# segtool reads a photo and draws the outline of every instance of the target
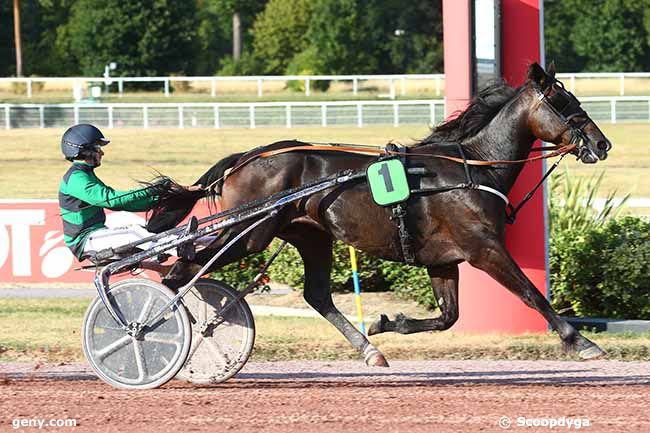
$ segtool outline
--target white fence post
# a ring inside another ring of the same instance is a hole
[[[321,107],[321,123],[323,127],[327,127],[327,106],[326,104],[322,104]]]
[[[113,107],[109,105],[107,110],[108,112],[108,128],[111,129],[114,127],[113,114]]]
[[[362,105],[359,102],[357,105],[357,125],[359,128],[363,127],[363,126]]]
[[[220,122],[220,116],[219,107],[220,106],[216,105],[214,107],[214,128],[218,129],[221,127]]]
[[[11,128],[10,117],[10,108],[9,106],[5,106],[5,129],[9,130]]]
[[[213,78],[211,81],[211,97],[216,97],[216,80]]]
[[[621,73],[620,76],[620,96],[624,96],[625,92],[624,93],[625,83],[625,77],[623,73]]]
[[[182,105],[179,105],[178,108],[178,114],[179,128],[182,129],[184,128],[184,109]]]
[[[286,119],[286,127],[288,128],[292,128],[292,121],[291,117],[292,115],[291,109],[291,105],[287,104],[285,109]]]
[[[399,125],[399,105],[396,103],[394,103],[393,106],[393,125],[394,127],[398,127]]]
[[[124,87],[124,80],[120,79],[118,81],[118,89],[119,97],[121,98],[123,97]]]
[[[436,123],[435,118],[435,104],[433,101],[430,105],[430,124],[432,128]]]
[[[305,92],[306,96],[310,96],[311,91],[310,88],[310,78],[306,78],[305,81]]]
[[[359,79],[355,78],[353,80],[353,95],[355,95],[355,97],[358,93],[358,80]]]
[[[73,121],[75,125],[78,124],[79,124],[79,106],[77,105],[75,105],[73,109],[73,116],[74,120]]]
[[[256,126],[255,121],[255,107],[254,105],[250,105],[249,110],[249,115],[250,129],[255,129]]]
[[[436,96],[440,96],[441,92],[441,86],[440,77],[436,76],[435,79]]]
[[[164,82],[164,93],[165,97],[169,97],[170,95],[170,81],[167,79],[165,79]]]
[[[44,107],[45,108],[42,104],[40,107],[39,105],[39,119],[40,127],[41,129],[45,128]]]
[[[143,127],[144,129],[148,129],[149,128],[148,113],[148,108],[145,104],[145,106],[143,106]]]
[[[403,97],[406,93],[406,82],[405,77],[401,77],[400,81],[401,87],[401,94]]]
[[[575,75],[571,75],[570,79],[571,83],[571,92],[575,94],[575,88],[576,84]]]
[[[616,101],[617,100],[613,99],[610,101],[611,111],[611,123],[615,124],[616,122]]]
[[[258,77],[257,82],[258,97],[262,97],[262,79]]]
[[[32,79],[27,79],[27,96],[28,98],[32,98]]]

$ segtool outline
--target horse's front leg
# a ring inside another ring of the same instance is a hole
[[[551,326],[559,335],[566,351],[576,353],[583,359],[591,359],[604,356],[605,352],[594,343],[583,336],[572,326],[555,312],[549,302],[526,276],[505,248],[501,242],[495,240],[486,242],[478,242],[477,255],[468,260],[471,265],[484,271],[518,297],[528,306],[536,310],[549,322]]]
[[[441,314],[439,317],[430,319],[416,319],[410,318],[400,313],[396,317],[392,322],[386,315],[381,315],[380,319],[374,322],[369,329],[368,334],[372,335],[384,332],[397,332],[403,334],[407,334],[428,331],[440,331],[448,329],[458,320],[458,278],[459,276],[457,264],[451,264],[442,266],[431,266],[427,267],[427,271],[431,279],[431,283],[434,295],[439,304]]]

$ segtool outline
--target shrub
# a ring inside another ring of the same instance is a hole
[[[579,316],[603,317],[629,319],[650,319],[650,223],[639,218],[629,217],[613,219],[600,226],[583,229],[567,229],[555,234],[550,242],[550,267],[553,305],[559,309],[570,309]]]
[[[269,0],[263,12],[258,15],[252,30],[254,51],[256,56],[261,59],[264,65],[263,70],[265,74],[279,75],[283,73],[294,56],[307,48],[308,44],[307,32],[313,6],[312,0]]]
[[[319,63],[319,58],[315,48],[311,47],[296,55],[289,64],[285,72],[286,75],[315,75],[320,73],[322,69]],[[301,80],[289,80],[286,87],[294,91],[305,92],[305,82]],[[319,80],[317,81],[312,81],[310,85],[313,88],[322,91],[328,91],[330,84],[330,80]]]
[[[649,231],[650,223],[637,218],[629,217],[617,219],[629,195],[618,201],[613,191],[606,197],[604,206],[599,210],[594,209],[594,201],[603,180],[603,173],[584,179],[573,179],[565,169],[564,174],[551,180],[551,199],[549,204],[550,232],[549,258],[552,300],[554,307],[560,310],[572,310],[576,315],[585,316],[638,319],[650,317],[649,270],[648,265],[650,246]]]
[[[415,300],[422,305],[428,308],[436,308],[437,304],[432,292],[429,279],[425,269],[379,259],[357,250],[357,260],[360,283],[363,292],[386,291],[393,291],[402,298]],[[272,281],[289,285],[299,290],[304,288],[304,270],[302,260],[296,248],[288,244],[269,269],[268,274]],[[215,278],[220,279],[238,288],[243,288],[250,282],[278,244],[276,239],[266,251],[245,258],[221,269],[213,274]],[[335,241],[333,253],[333,267],[331,275],[331,289],[335,292],[353,292],[353,285],[348,245]]]
[[[267,252],[265,251],[260,253],[251,255],[231,264],[225,266],[217,271],[212,273],[210,277],[227,283],[237,290],[241,290],[245,289],[258,273],[266,261],[267,257]],[[269,289],[267,285],[263,285],[260,291],[265,291]]]
[[[248,52],[244,52],[238,61],[235,61],[231,56],[223,58],[219,63],[219,70],[217,71],[217,75],[222,76],[236,76],[259,75],[261,68],[260,63],[254,55]]]
[[[22,95],[27,95],[27,82],[11,82],[11,89],[12,93]],[[40,81],[32,81],[32,94],[43,90],[44,86],[44,82]]]
[[[615,190],[608,194],[601,210],[595,210],[594,201],[599,194],[599,190],[603,180],[604,172],[587,178],[573,178],[566,166],[563,174],[551,177],[550,188],[551,192],[549,204],[549,214],[551,237],[565,230],[572,229],[585,230],[589,228],[601,226],[611,217],[615,217],[620,214],[630,194],[625,196],[617,203]]]
[[[181,80],[176,80],[170,79],[170,88],[171,92],[178,92],[185,93],[190,92],[191,86],[189,81]],[[184,75],[182,74],[173,73],[169,75],[172,77],[180,77]]]

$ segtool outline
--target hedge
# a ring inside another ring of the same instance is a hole
[[[629,216],[610,220],[603,225],[586,229],[568,229],[555,234],[550,241],[550,268],[553,306],[561,310],[571,310],[576,315],[586,317],[599,317],[650,320],[650,222]]]
[[[357,257],[359,276],[363,292],[393,290],[396,295],[406,299],[412,299],[428,308],[434,309],[437,305],[430,286],[430,281],[425,269],[379,259],[358,251]],[[269,269],[268,274],[272,281],[289,285],[299,289],[303,289],[304,279],[304,274],[302,261],[296,249],[289,244]],[[255,276],[258,270],[271,254],[277,244],[277,239],[268,249],[263,252],[245,258],[236,263],[231,264],[214,273],[214,277],[223,280],[236,287],[242,288]],[[348,247],[340,242],[335,242],[333,253],[334,263],[331,278],[331,286],[333,292],[348,292],[353,291],[349,253]]]

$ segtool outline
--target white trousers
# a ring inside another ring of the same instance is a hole
[[[129,226],[110,228],[105,228],[97,230],[89,235],[84,244],[84,252],[98,251],[109,248],[116,248],[155,235],[154,233],[149,232],[143,227],[139,225],[129,225]],[[179,237],[176,235],[171,235],[152,242],[145,242],[136,247],[144,250],[149,249],[159,244],[171,241]],[[165,253],[176,255],[176,249],[174,248]]]

